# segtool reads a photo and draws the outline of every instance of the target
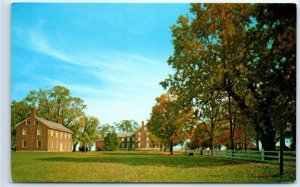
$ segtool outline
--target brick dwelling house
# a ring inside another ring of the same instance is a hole
[[[30,116],[18,124],[16,126],[16,151],[35,151],[58,152],[72,152],[72,131],[62,125],[62,119],[60,118],[58,119],[58,123],[41,118],[36,116],[36,110],[37,109],[33,108]]]
[[[138,129],[134,132],[126,133],[117,133],[118,139],[120,144],[119,145],[119,149],[122,150],[145,150],[160,149],[155,145],[153,144],[149,138],[150,133],[147,128],[147,127],[144,123],[144,121],[142,121],[142,127]],[[96,149],[99,150],[103,150],[105,145],[104,146],[104,141],[97,141],[96,144]]]
[[[147,128],[147,127],[144,123],[144,121],[142,121],[142,127],[139,129],[135,131],[135,140],[136,148],[140,150],[147,149],[151,149],[156,148],[156,146],[152,144],[152,143],[149,138],[150,133]]]

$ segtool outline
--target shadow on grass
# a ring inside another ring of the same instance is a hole
[[[219,158],[206,156],[198,156],[176,155],[171,156],[167,155],[161,155],[133,154],[129,153],[125,154],[114,154],[104,153],[109,156],[102,157],[93,155],[83,155],[83,157],[58,157],[40,158],[36,160],[45,161],[61,162],[84,163],[115,163],[128,165],[135,166],[160,166],[188,168],[201,167],[217,167],[227,165],[236,165],[244,162],[239,161],[227,160]]]

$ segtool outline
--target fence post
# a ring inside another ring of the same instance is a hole
[[[264,161],[264,149],[262,149],[261,152],[261,161]]]

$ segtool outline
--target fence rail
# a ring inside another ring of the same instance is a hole
[[[225,150],[203,150],[202,154],[205,155],[211,155],[225,158],[236,159],[254,161],[272,163],[279,163],[280,156],[280,152],[278,151],[263,151],[265,150],[260,151],[246,150],[247,151]],[[296,152],[294,151],[284,151],[283,156],[284,160],[284,164],[293,165],[297,164],[296,163]]]

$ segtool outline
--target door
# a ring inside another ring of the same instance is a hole
[[[60,152],[63,152],[63,143],[60,143]]]

